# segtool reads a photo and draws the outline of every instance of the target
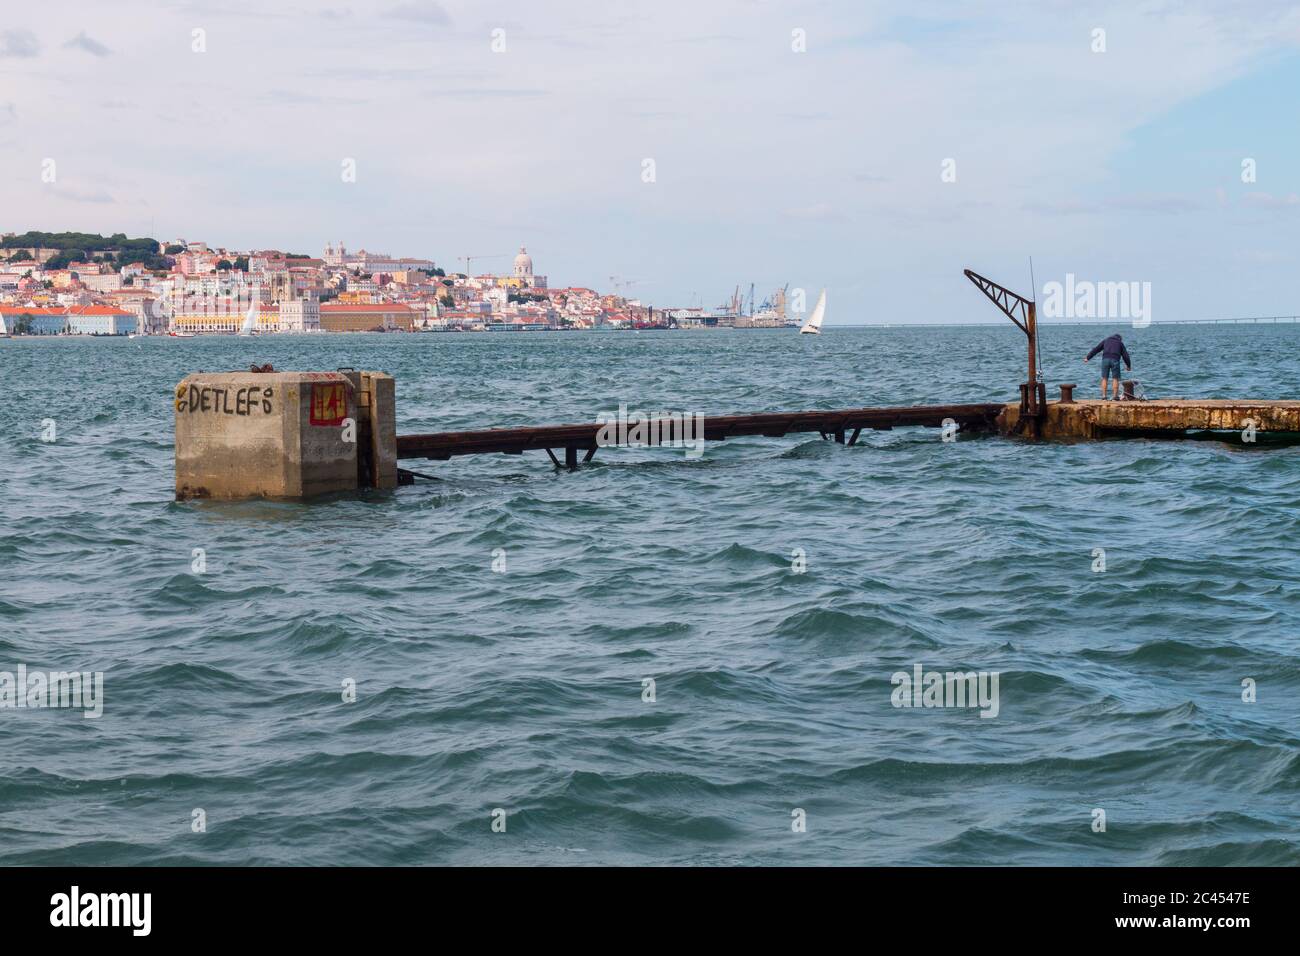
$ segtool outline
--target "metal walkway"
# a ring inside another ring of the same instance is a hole
[[[990,430],[1006,406],[1002,403],[861,408],[827,411],[775,412],[704,417],[702,421],[704,441],[719,441],[742,436],[780,437],[792,433],[815,432],[844,444],[854,445],[863,429],[884,430],[907,426],[940,427],[950,419],[963,430]],[[585,452],[584,462],[590,460],[602,443],[597,439],[604,426],[597,423],[399,435],[397,439],[397,459],[447,460],[454,456],[497,453],[518,454],[532,450],[546,450],[557,466],[561,464],[553,451],[564,449],[566,467],[576,469],[578,452]],[[603,442],[608,445],[663,445],[683,436],[680,417],[652,418],[645,423],[646,440],[631,440],[615,428],[614,440]]]

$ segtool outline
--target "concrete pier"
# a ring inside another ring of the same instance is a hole
[[[1194,431],[1242,432],[1252,425],[1255,432],[1300,433],[1300,401],[1275,401],[1248,399],[1178,399],[1106,401],[1098,399],[1077,399],[1068,403],[1055,401],[1047,403],[1039,437],[1043,440],[1079,439],[1099,439],[1109,437],[1139,437],[1145,435],[1171,437]],[[1020,417],[1019,404],[1008,404],[997,420],[1001,434],[1017,434]]]
[[[354,491],[361,487],[393,488],[397,483],[393,379],[384,373],[347,371],[291,372],[258,371],[190,374],[177,385],[174,397],[175,431],[175,493],[178,500],[197,498],[228,499],[258,498],[299,499],[333,492]]]
[[[415,477],[397,467],[398,459],[446,460],[464,455],[545,451],[555,464],[574,470],[606,444],[667,444],[683,437],[682,428],[691,424],[690,440],[719,441],[742,436],[774,437],[811,432],[849,446],[856,444],[862,431],[914,427],[939,428],[1048,441],[1154,436],[1175,437],[1193,432],[1300,434],[1300,402],[1245,399],[1073,400],[1073,386],[1062,386],[1063,400],[1046,402],[1041,380],[1023,389],[1022,402],[863,408],[657,418],[644,438],[614,433],[608,424],[592,423],[397,435],[394,379],[376,371],[277,372],[265,370],[189,375],[175,389],[176,498],[232,499],[261,497],[291,499],[369,488],[391,489]]]

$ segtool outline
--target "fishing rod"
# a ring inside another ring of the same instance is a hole
[[[1031,296],[1035,311],[1035,335],[1037,338],[1038,333],[1037,310],[1037,288],[1034,273],[1032,255],[1029,258],[1029,270],[1031,274]],[[1041,357],[1042,352],[1040,348],[1035,348],[1035,359],[1037,367],[1036,372],[1038,381],[1043,381]]]

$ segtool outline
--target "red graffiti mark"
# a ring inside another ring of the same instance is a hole
[[[310,424],[314,426],[337,426],[343,423],[346,415],[346,400],[345,385],[341,383],[314,383],[312,387],[310,409]]]

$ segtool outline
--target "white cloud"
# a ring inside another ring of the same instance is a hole
[[[0,31],[0,58],[31,58],[37,56],[41,47],[35,35],[29,30],[17,29]]]
[[[91,37],[83,30],[64,44],[65,48],[81,50],[97,57],[106,57],[112,52],[108,47]]]
[[[446,11],[439,3],[422,0],[422,2],[408,2],[398,4],[384,11],[383,16],[392,19],[398,19],[440,25],[448,24],[451,20]]]
[[[1246,192],[1242,198],[1242,204],[1252,207],[1271,210],[1300,208],[1300,195],[1293,193],[1282,195],[1275,195],[1264,192]]]

